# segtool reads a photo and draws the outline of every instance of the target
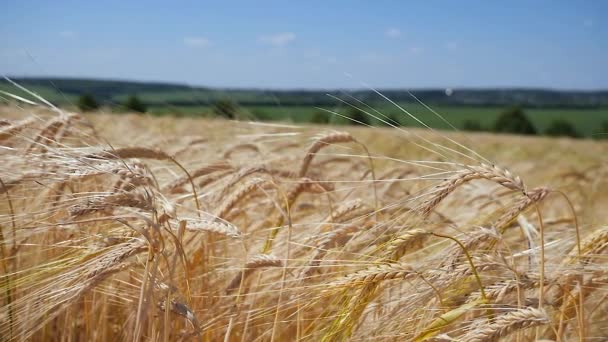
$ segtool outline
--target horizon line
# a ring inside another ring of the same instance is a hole
[[[304,91],[310,92],[335,91],[347,91],[351,92],[362,91],[443,91],[447,90],[484,91],[492,90],[497,91],[538,91],[561,92],[598,93],[608,92],[608,88],[556,88],[537,86],[447,86],[409,87],[405,86],[399,87],[371,87],[351,88],[343,87],[329,88],[320,87],[316,88],[300,87],[279,88],[265,87],[243,87],[196,85],[186,82],[136,79],[128,78],[99,77],[79,76],[18,76],[3,74],[1,78],[7,78],[13,80],[60,80],[83,81],[110,82],[117,82],[147,84],[165,85],[197,89],[219,90],[230,91],[240,91],[247,90],[281,92]]]

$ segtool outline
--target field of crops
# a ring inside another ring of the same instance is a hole
[[[450,124],[458,129],[463,129],[465,122],[470,121],[478,122],[483,130],[492,131],[498,116],[507,109],[500,107],[431,106],[433,110],[448,120],[449,124],[420,104],[403,103],[399,105],[434,129],[453,130]],[[583,137],[597,137],[598,133],[608,120],[608,108],[591,109],[547,108],[538,108],[534,109],[524,109],[527,116],[541,135],[555,120],[564,120],[572,124],[576,131]],[[328,115],[332,124],[341,125],[352,124],[349,120],[336,115],[329,114],[328,111],[344,114],[349,108],[325,106],[318,108],[307,106],[277,106],[246,106],[239,109],[243,118],[271,121],[302,123],[310,123],[315,114],[320,112]],[[167,106],[153,106],[148,109],[151,114],[159,116],[170,115],[181,117],[211,117],[215,115],[211,106],[191,106],[187,107]],[[412,127],[423,127],[422,124],[393,106],[387,105],[381,105],[373,107],[383,114],[390,117],[403,126]],[[370,125],[385,126],[385,124],[374,118],[370,118]]]
[[[531,108],[524,111],[539,132],[544,132],[553,121],[560,119],[570,122],[581,135],[588,137],[593,135],[604,122],[608,122],[608,108],[590,109],[577,109],[545,108],[535,109]],[[445,106],[432,106],[433,110],[448,120],[450,124],[458,129],[462,129],[465,121],[470,120],[478,122],[486,130],[491,131],[497,118],[506,108],[502,107]],[[283,107],[278,106],[252,106],[244,108],[255,116],[267,120],[290,121],[304,123],[310,122],[313,115],[321,110],[313,107],[299,106],[287,106]],[[422,105],[409,103],[398,104],[432,128],[443,129],[451,129],[450,125]],[[373,105],[375,110],[398,121],[402,125],[412,127],[423,127],[420,123],[390,104]],[[208,113],[212,110],[208,106],[195,110],[181,109],[184,114]],[[347,108],[341,107],[333,107],[323,106],[323,110],[333,111],[344,113]],[[335,123],[344,124],[350,124],[348,120],[336,116],[332,118]],[[371,125],[384,125],[376,119],[370,117]]]
[[[145,104],[148,113],[159,116],[195,117],[200,118],[216,116],[214,105],[218,100],[230,101],[235,107],[240,118],[267,121],[306,123],[314,122],[315,115],[331,111],[348,116],[349,105],[339,99],[356,104],[359,99],[401,125],[411,127],[422,127],[421,123],[404,113],[370,90],[336,91],[277,91],[200,88],[191,88],[181,85],[93,80],[49,79],[36,81],[23,79],[28,88],[56,105],[75,110],[79,102],[79,94],[97,93],[97,100],[102,107],[101,112],[126,112],[125,101],[132,95],[136,95]],[[438,90],[421,90],[413,92],[420,97],[429,96],[429,92],[434,94],[429,105],[449,121],[455,128],[464,129],[466,121],[478,123],[482,131],[493,131],[498,116],[510,107],[520,104],[539,134],[544,134],[548,127],[557,120],[569,122],[580,137],[595,137],[608,126],[608,108],[604,99],[608,97],[605,92],[571,92],[553,93],[549,90],[518,89],[494,90],[459,90],[455,94],[466,94],[461,99],[453,99],[454,103],[445,103],[451,98]],[[418,103],[404,90],[392,90],[388,97],[432,128],[441,129],[453,129],[445,121],[423,105]],[[29,94],[0,78],[0,92],[4,91],[28,98]],[[348,125],[350,121],[337,115],[329,115],[331,124]],[[369,123],[378,127],[385,124],[371,117]],[[487,101],[485,105],[472,105],[473,100]],[[9,99],[0,93],[0,104]],[[363,109],[371,110],[360,104]]]
[[[252,341],[320,341],[365,340],[397,341],[600,340],[608,336],[608,162],[608,142],[436,131],[413,128],[378,128],[245,122],[212,119],[68,113],[46,107],[0,107],[0,340],[91,341],[135,340]],[[413,110],[423,120],[432,118]]]

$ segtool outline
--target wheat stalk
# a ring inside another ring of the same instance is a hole
[[[319,136],[313,143],[309,148],[300,166],[298,174],[299,177],[304,177],[307,173],[309,166],[316,154],[323,148],[329,145],[337,143],[341,143],[354,142],[355,140],[349,133],[345,132],[331,132]]]

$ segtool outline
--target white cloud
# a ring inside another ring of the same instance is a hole
[[[284,32],[280,33],[276,33],[276,34],[261,36],[257,38],[260,43],[271,45],[277,47],[287,46],[286,45],[292,42],[296,39],[296,35],[291,32]]]
[[[397,38],[401,37],[402,33],[399,29],[395,28],[390,28],[385,31],[385,36],[389,38]]]
[[[77,36],[77,33],[73,31],[68,30],[64,30],[64,31],[59,32],[59,35],[64,38],[73,38]]]
[[[583,21],[583,25],[586,27],[592,27],[594,23],[593,20],[588,18]]]
[[[183,42],[186,46],[191,47],[206,47],[210,45],[210,41],[206,38],[202,37],[184,37]]]

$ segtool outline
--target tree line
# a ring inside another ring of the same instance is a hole
[[[156,82],[140,82],[116,80],[59,78],[14,77],[12,80],[26,87],[47,88],[52,96],[48,100],[64,106],[67,102],[63,95],[72,96],[79,96],[86,93],[92,95],[102,103],[112,102],[126,94],[150,95],[149,101],[155,101],[154,95],[161,94],[159,102],[147,104],[156,106],[164,103],[186,107],[198,106],[202,103],[208,105],[224,97],[229,97],[242,104],[264,106],[279,103],[283,106],[332,106],[333,100],[325,94],[331,93],[346,101],[352,96],[366,103],[374,103],[382,100],[381,96],[374,91],[365,89],[351,90],[346,93],[338,89],[313,90],[297,89],[225,89]],[[483,89],[463,88],[446,90],[447,89],[380,89],[381,93],[397,102],[417,102],[413,95],[424,102],[436,105],[465,106],[506,106],[512,103],[517,103],[528,108],[599,108],[608,106],[608,90],[585,91],[542,89],[510,88]],[[9,85],[8,81],[0,80],[0,86]]]
[[[460,128],[465,131],[485,131],[498,133],[529,135],[565,136],[575,138],[581,138],[582,136],[571,122],[564,119],[556,119],[542,132],[538,130],[520,106],[513,106],[500,114],[492,126],[484,127],[479,121],[471,119],[465,120]],[[214,102],[212,106],[213,115],[229,119],[238,119],[242,118],[253,119],[267,119],[255,113],[245,113],[239,106],[229,99],[221,99]],[[373,125],[371,117],[357,107],[353,106],[347,109],[345,113],[339,115],[343,118],[342,123],[369,126]],[[147,112],[147,106],[135,95],[130,95],[121,105],[123,110],[143,113]],[[84,94],[79,97],[77,105],[81,111],[88,111],[97,110],[100,106],[93,96],[89,94]],[[333,113],[317,110],[311,117],[310,122],[317,124],[330,124]],[[403,126],[398,118],[393,115],[386,116],[381,114],[377,123],[388,126]],[[594,138],[608,138],[608,121],[604,121],[598,128]]]
[[[491,126],[484,127],[478,120],[469,119],[464,121],[460,129],[465,131],[480,132],[484,131],[502,134],[533,135],[544,135],[556,137],[564,136],[574,138],[581,138],[584,136],[578,132],[573,124],[567,120],[563,119],[557,119],[552,121],[544,131],[540,131],[527,116],[522,107],[518,106],[512,106],[502,112]],[[344,115],[349,122],[354,125],[363,125],[372,126],[371,117],[358,108],[352,107]],[[598,139],[608,139],[608,121],[604,121],[597,129],[592,136]],[[322,124],[330,122],[330,113],[319,111],[313,115],[312,122]],[[398,126],[402,125],[398,119],[391,115],[380,118],[383,125]]]

